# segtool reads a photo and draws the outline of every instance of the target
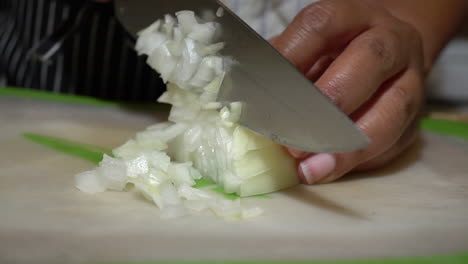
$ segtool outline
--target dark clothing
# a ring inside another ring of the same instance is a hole
[[[0,0],[0,85],[16,86],[57,92],[91,96],[107,99],[129,101],[153,101],[161,94],[165,87],[156,72],[146,65],[145,58],[136,54],[133,48],[134,42],[126,33],[114,16],[113,4],[103,4],[82,0]],[[47,62],[42,62],[28,53],[33,48],[66,25],[70,25],[76,22],[83,11],[84,6],[92,6],[83,18],[76,32],[70,34],[56,54]]]

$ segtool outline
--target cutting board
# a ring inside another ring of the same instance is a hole
[[[268,198],[244,198],[241,202],[248,206],[261,206],[265,211],[264,215],[248,221],[226,222],[208,213],[171,220],[160,220],[158,208],[135,193],[109,192],[93,195],[82,193],[74,187],[74,174],[95,167],[92,163],[36,144],[22,137],[22,133],[34,133],[59,137],[108,148],[115,147],[132,137],[135,132],[165,119],[167,113],[163,111],[143,111],[117,106],[101,106],[54,102],[0,96],[0,262],[42,262],[47,263],[65,260],[78,262],[159,260],[163,259],[194,260],[220,259],[225,260],[256,260],[351,259],[448,254],[468,252],[468,142],[457,139],[424,132],[417,144],[386,168],[368,173],[354,174],[334,183],[314,186],[299,186],[273,194]]]

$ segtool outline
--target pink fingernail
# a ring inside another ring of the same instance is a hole
[[[331,154],[318,154],[313,156],[312,156],[305,160],[300,163],[300,169],[304,177],[308,184],[312,184],[324,178],[330,174],[334,170],[336,165],[336,161],[335,157]]]
[[[306,152],[290,148],[288,148],[288,152],[295,158],[301,158],[305,157],[306,153]]]

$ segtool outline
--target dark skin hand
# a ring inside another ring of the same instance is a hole
[[[289,149],[290,153],[300,161],[298,171],[302,182],[309,184],[332,182],[351,171],[367,170],[379,167],[394,159],[416,139],[418,130],[418,119],[424,100],[424,80],[439,52],[456,31],[468,10],[468,0],[410,0],[323,0],[304,8],[282,34],[272,39],[271,43],[315,84],[326,95],[342,110],[352,118],[356,124],[370,139],[371,143],[367,148],[349,153],[315,154]]]

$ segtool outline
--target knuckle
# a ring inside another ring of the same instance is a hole
[[[321,90],[338,108],[347,113],[348,113],[349,108],[348,110],[347,102],[349,101],[344,98],[344,94],[346,79],[348,79],[344,76],[338,75],[337,76],[323,85],[318,84]]]
[[[397,61],[398,47],[398,38],[395,33],[389,30],[381,30],[378,34],[374,34],[363,39],[363,48],[367,50],[380,64],[384,69],[388,71],[392,69],[396,66]]]
[[[324,34],[330,26],[333,20],[337,13],[336,1],[319,1],[321,2],[314,3],[301,10],[298,16],[300,22],[306,30],[310,33],[318,34],[320,35]]]
[[[397,116],[401,117],[405,120],[404,124],[407,124],[415,115],[418,111],[420,105],[420,101],[416,95],[410,92],[402,87],[395,87],[392,89],[394,104],[397,112]]]

